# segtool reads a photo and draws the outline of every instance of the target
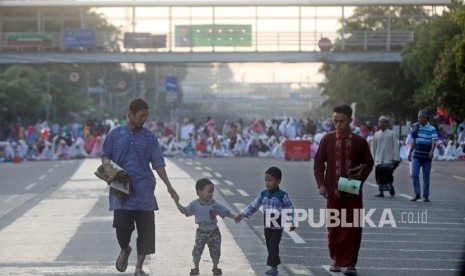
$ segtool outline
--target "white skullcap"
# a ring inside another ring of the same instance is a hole
[[[378,120],[379,121],[389,121],[389,120],[386,116],[382,115],[384,116],[380,116]]]

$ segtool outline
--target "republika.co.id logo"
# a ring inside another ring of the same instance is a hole
[[[427,223],[427,210],[421,212],[417,211],[401,212],[397,221],[392,211],[390,208],[380,209],[362,209],[349,210],[345,209],[320,209],[316,211],[313,209],[282,209],[281,212],[275,209],[266,209],[265,216],[265,227],[277,228],[282,227],[287,228],[293,226],[298,227],[299,223],[308,222],[309,226],[313,228],[330,227],[365,227],[376,228],[389,227],[396,228],[398,223],[403,224],[410,224]],[[381,212],[380,219],[375,223],[371,216]],[[318,216],[315,215],[317,212]]]

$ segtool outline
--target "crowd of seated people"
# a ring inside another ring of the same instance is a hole
[[[207,116],[204,122],[198,122],[194,119],[186,118],[180,123],[173,119],[167,122],[157,121],[147,122],[145,126],[156,134],[163,154],[168,157],[256,157],[285,158],[285,145],[287,140],[307,140],[311,142],[310,159],[315,155],[321,138],[328,132],[333,130],[333,125],[331,119],[323,118],[316,120],[308,118],[304,119],[289,118],[264,120],[259,118],[253,118],[249,122],[245,122],[241,119],[234,121],[226,119],[223,125],[219,126],[214,118]],[[25,127],[17,124],[11,124],[7,139],[0,141],[0,162],[13,162],[45,160],[63,160],[85,158],[100,158],[103,143],[107,133],[113,128],[126,123],[118,120],[106,120],[100,123],[95,120],[89,120],[85,124],[73,123],[62,126],[45,122],[39,120],[36,124]],[[449,141],[439,140],[434,155],[435,160],[465,160],[465,132],[461,126],[458,139]],[[352,127],[355,134],[364,136],[370,144],[373,133],[377,130],[375,125],[372,129],[367,125],[360,125],[354,123]],[[404,139],[399,141],[401,150],[401,158],[406,159],[405,154],[411,143],[408,136]]]
[[[34,125],[30,125],[26,127],[16,124],[11,124],[9,133],[6,140],[0,142],[0,162],[14,162],[19,163],[23,161],[58,160],[62,160],[86,158],[100,158],[101,152],[106,131],[104,125],[95,125],[93,122],[89,121],[84,125],[77,123],[61,126],[54,124],[50,125],[46,122],[39,121]]]

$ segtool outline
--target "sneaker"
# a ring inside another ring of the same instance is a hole
[[[416,195],[411,199],[409,200],[412,201],[416,201],[421,199],[422,198],[418,195]]]
[[[376,193],[375,197],[384,197],[384,193],[382,192],[381,192],[377,194]]]
[[[426,197],[426,199],[425,197],[423,201],[426,202],[430,202],[429,198]]]

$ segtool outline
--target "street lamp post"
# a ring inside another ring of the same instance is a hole
[[[46,95],[45,110],[46,120],[48,124],[50,121],[50,112],[52,101],[52,96],[50,92],[50,72],[47,72],[46,77]]]

